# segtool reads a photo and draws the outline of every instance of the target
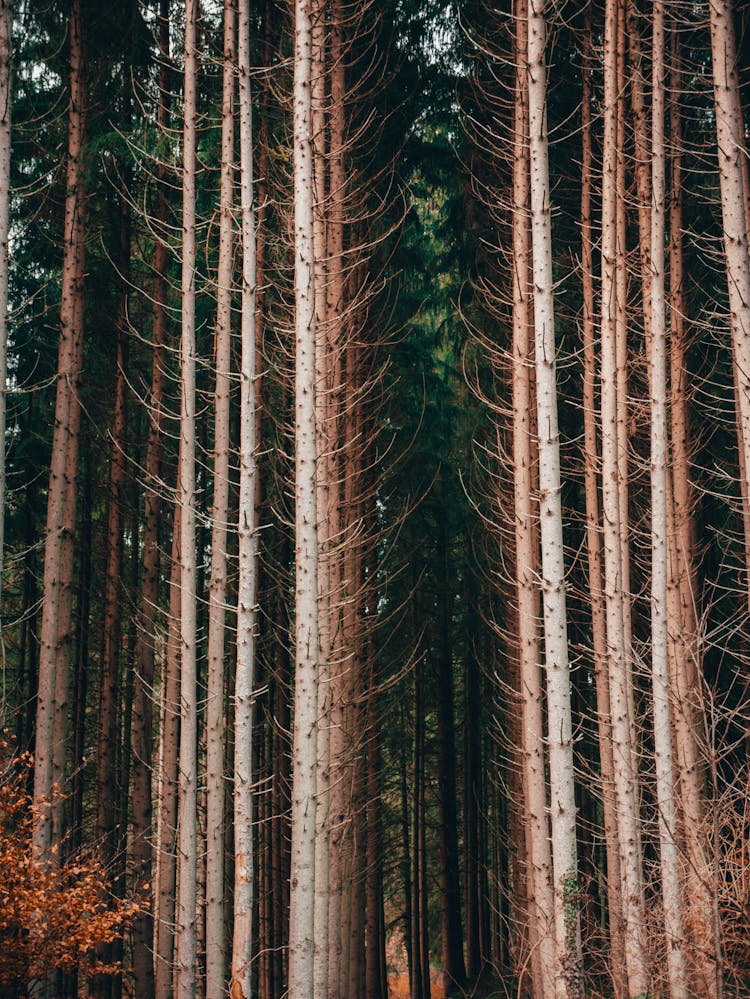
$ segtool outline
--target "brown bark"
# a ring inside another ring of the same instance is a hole
[[[224,775],[226,714],[225,709],[225,631],[227,584],[227,545],[229,510],[229,458],[231,373],[231,320],[233,267],[234,149],[234,85],[236,54],[236,2],[224,0],[224,17],[219,250],[215,339],[214,441],[213,458],[213,501],[211,515],[211,562],[209,588],[207,653],[208,663],[206,717],[206,991],[209,996],[224,992],[226,973],[226,952],[224,914],[224,854],[225,782]]]
[[[439,646],[436,652],[437,686],[437,731],[440,832],[441,934],[444,987],[447,995],[456,994],[463,987],[466,977],[464,965],[457,820],[455,755],[455,732],[452,663],[452,611],[453,597],[450,587],[448,561],[447,511],[443,506],[443,490],[439,480],[439,501],[440,505],[436,552]]]
[[[133,881],[136,892],[144,891],[151,882],[153,865],[152,834],[153,808],[152,791],[154,675],[157,615],[160,575],[160,528],[163,503],[160,485],[163,449],[163,411],[166,386],[167,294],[168,249],[166,235],[168,207],[166,186],[168,181],[166,165],[160,164],[153,226],[155,233],[154,262],[151,388],[148,405],[149,430],[145,462],[145,494],[143,536],[143,558],[136,652],[136,676],[133,711],[133,782],[132,805],[133,836],[132,845]],[[147,906],[135,919],[133,927],[133,974],[136,994],[147,999],[154,993],[153,914]],[[170,44],[169,0],[160,0],[158,24],[159,34],[159,100],[157,119],[160,131],[165,134],[169,121],[168,65]]]
[[[69,26],[70,84],[62,288],[56,398],[47,507],[38,687],[34,779],[34,802],[37,810],[32,847],[36,860],[48,860],[54,836],[50,808],[55,781],[62,777],[65,754],[64,736],[66,722],[73,542],[80,405],[78,393],[82,361],[83,326],[86,188],[82,160],[85,131],[87,94],[85,73],[80,0],[72,0]],[[53,809],[59,818],[60,808]]]
[[[155,964],[155,989],[157,999],[171,999],[174,946],[177,828],[177,756],[179,729],[180,663],[179,627],[181,602],[180,569],[180,508],[175,504],[171,558],[170,590],[165,657],[161,686],[162,701],[158,771],[157,865],[155,875],[154,916],[157,921]]]
[[[643,935],[645,907],[637,789],[634,762],[629,611],[627,512],[622,493],[626,490],[627,456],[622,454],[624,425],[627,421],[627,410],[623,390],[627,383],[627,373],[621,370],[628,354],[623,349],[623,332],[617,296],[623,292],[617,277],[617,257],[622,244],[622,215],[618,203],[623,192],[618,139],[622,117],[617,54],[621,28],[622,0],[607,0],[604,51],[605,90],[602,194],[601,359],[602,493],[605,608],[614,769],[623,907],[623,930],[628,990],[634,995],[647,989],[649,980]]]
[[[89,447],[84,449],[83,466],[84,470],[82,495],[77,610],[72,716],[73,722],[73,759],[74,773],[72,783],[72,845],[74,849],[82,846],[83,834],[84,775],[86,738],[86,707],[88,684],[92,558],[92,465]]]
[[[412,999],[431,999],[430,983],[428,889],[428,876],[426,850],[425,769],[425,714],[424,693],[425,649],[415,665],[415,747],[414,770],[414,824],[415,878],[415,940],[414,949],[418,959],[415,963],[417,971],[417,987],[411,990]]]
[[[178,877],[176,909],[175,999],[194,999],[196,987],[197,911],[197,771],[198,749],[197,660],[197,618],[196,473],[196,207],[198,60],[197,43],[199,0],[185,0],[183,138],[182,161],[182,198],[180,388],[179,452],[176,499],[180,514],[180,703],[178,811]]]
[[[592,621],[592,641],[597,702],[597,717],[607,868],[607,891],[612,974],[615,997],[623,996],[625,961],[623,938],[620,864],[614,783],[614,766],[612,746],[611,712],[607,663],[600,510],[597,480],[598,469],[597,415],[595,386],[596,374],[595,322],[591,201],[593,165],[591,142],[591,4],[587,8],[583,60],[581,204],[583,311],[584,376],[583,385],[584,432],[584,470],[589,579]]]
[[[466,584],[466,643],[467,647],[464,677],[464,847],[465,854],[464,871],[465,886],[464,901],[466,917],[466,971],[470,983],[477,981],[482,965],[481,928],[481,911],[483,896],[480,874],[481,856],[481,842],[480,827],[483,808],[481,772],[481,677],[476,645],[480,624],[477,613],[478,597],[475,574],[471,565],[470,551],[467,551],[468,577]]]
[[[331,774],[339,777],[331,782],[329,798],[330,832],[329,859],[329,986],[341,947],[338,937],[343,886],[341,860],[346,821],[345,780],[347,738],[344,710],[352,661],[346,656],[343,602],[343,584],[348,572],[341,543],[356,516],[346,500],[349,478],[357,462],[352,450],[358,447],[342,424],[347,422],[342,412],[356,406],[358,373],[351,369],[342,389],[341,361],[345,335],[343,314],[345,289],[343,274],[344,232],[344,108],[345,92],[343,46],[343,14],[340,0],[333,0],[331,11],[329,57],[330,91],[327,220],[326,231],[327,281],[325,290],[326,328],[326,366],[325,399],[326,441],[325,474],[328,482],[327,533],[329,544],[327,576],[328,596],[327,601],[330,668],[330,738],[329,753]],[[347,353],[354,361],[356,348]]]
[[[525,878],[529,957],[533,993],[541,995],[551,994],[553,988],[554,960],[552,871],[546,796],[539,619],[540,615],[538,510],[533,498],[533,485],[536,444],[533,438],[533,345],[529,299],[530,287],[531,242],[528,217],[529,199],[527,44],[528,26],[525,0],[518,0],[516,7],[513,157],[512,280],[512,389],[513,427],[512,431],[516,625],[518,638],[518,686],[521,704],[520,743],[522,758],[522,789],[524,813]]]
[[[306,0],[295,0],[294,124],[295,398],[295,672],[292,771],[291,883],[289,937],[289,991],[298,998],[307,999],[313,995],[315,936],[316,791],[318,722],[319,624],[317,472],[316,401],[316,325],[313,142],[311,87],[313,35],[310,6]]]
[[[687,858],[687,887],[688,923],[694,947],[692,959],[693,989],[708,998],[717,995],[719,943],[715,936],[714,912],[715,900],[702,830],[705,807],[705,773],[700,748],[702,721],[701,659],[696,612],[697,588],[695,549],[694,500],[690,466],[690,413],[688,357],[689,338],[684,276],[683,235],[682,130],[679,102],[681,79],[678,31],[673,27],[670,93],[671,195],[669,205],[669,283],[671,423],[671,558],[670,575],[674,609],[670,617],[670,635],[674,674],[672,708],[675,740],[676,772],[679,783],[678,805],[682,812]]]
[[[13,21],[13,0],[1,0],[0,5],[0,326],[0,580],[2,580],[4,567],[5,509],[7,500],[6,477],[6,446],[7,404],[6,400],[7,370],[8,292],[10,193],[12,85]],[[0,626],[2,623],[2,587],[0,587]]]
[[[104,588],[104,621],[96,777],[96,833],[100,859],[106,870],[112,864],[116,851],[116,812],[118,787],[116,761],[120,712],[120,674],[124,507],[126,482],[127,412],[127,348],[128,278],[130,251],[129,209],[123,200],[119,269],[123,278],[116,327],[116,375],[107,512],[106,558]],[[90,986],[92,996],[108,996],[112,992],[113,976],[95,976]],[[108,949],[102,951],[102,960],[107,961]]]

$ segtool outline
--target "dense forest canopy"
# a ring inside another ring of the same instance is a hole
[[[0,0],[0,997],[385,999],[389,996],[724,999],[750,992],[750,482],[750,7],[745,0],[185,0]]]

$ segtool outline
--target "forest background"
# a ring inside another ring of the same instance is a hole
[[[435,994],[550,997],[741,996],[750,988],[750,814],[747,807],[750,566],[750,228],[748,3],[529,2],[370,0],[147,2],[0,0],[0,294],[2,478],[2,676],[0,776],[0,995],[183,997],[345,997]]]

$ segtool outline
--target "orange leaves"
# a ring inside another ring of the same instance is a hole
[[[113,898],[106,890],[108,879],[99,862],[79,854],[62,863],[58,859],[42,864],[32,859],[31,840],[34,815],[30,796],[27,790],[32,764],[29,754],[12,758],[7,745],[0,743],[0,987],[23,987],[57,970],[70,971],[77,969],[85,973],[114,971],[96,962],[95,949],[120,937],[141,907],[136,903]]]

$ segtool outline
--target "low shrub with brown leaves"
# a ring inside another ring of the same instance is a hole
[[[101,865],[94,859],[80,855],[61,862],[56,854],[50,862],[40,863],[32,858],[33,805],[27,790],[32,761],[28,754],[13,756],[7,744],[0,744],[0,989],[22,994],[28,985],[46,978],[55,971],[78,971],[84,974],[114,972],[116,968],[102,965],[95,957],[96,949],[120,937],[139,909],[138,903],[113,898],[106,889],[108,879]]]

